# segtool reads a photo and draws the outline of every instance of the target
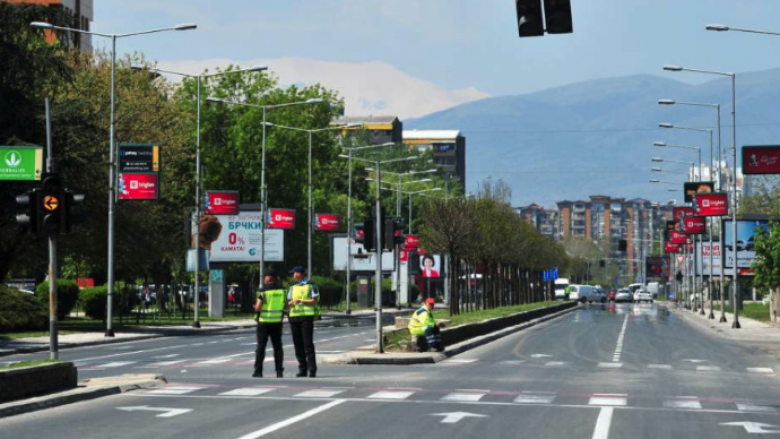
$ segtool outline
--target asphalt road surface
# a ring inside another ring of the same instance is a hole
[[[539,438],[744,438],[780,435],[780,388],[776,372],[780,370],[776,357],[760,349],[723,340],[703,332],[656,303],[583,307],[559,318],[434,365],[404,366],[321,366],[318,378],[250,379],[251,365],[217,361],[247,348],[238,337],[252,333],[225,335],[220,343],[178,348],[159,346],[162,350],[104,360],[109,361],[175,361],[152,357],[177,354],[202,360],[213,353],[215,362],[161,369],[170,380],[168,387],[119,395],[0,420],[0,436],[9,438],[78,437],[86,439],[119,438],[320,438],[495,438],[518,437]],[[354,339],[371,339],[370,328],[335,328],[318,330],[319,350],[328,350],[329,343],[344,347]],[[162,341],[135,344],[138,351]]]

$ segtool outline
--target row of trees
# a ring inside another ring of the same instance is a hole
[[[566,270],[569,260],[563,247],[540,234],[510,207],[511,191],[508,185],[500,180],[495,182],[488,180],[483,182],[477,198],[458,198],[432,201],[426,210],[420,240],[425,250],[448,255],[450,301],[450,311],[453,315],[478,309],[520,304],[545,300],[548,289],[542,283],[542,272],[556,267],[562,272]],[[481,267],[482,277],[479,288],[473,288],[468,280],[476,278],[476,266]]]

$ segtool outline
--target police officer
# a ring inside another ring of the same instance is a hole
[[[288,290],[289,321],[297,360],[299,364],[299,371],[296,377],[311,377],[316,377],[317,366],[313,338],[313,325],[318,306],[318,291],[316,285],[310,282],[309,278],[304,278],[305,270],[302,266],[297,266],[291,271],[295,284]]]
[[[278,379],[283,377],[283,358],[282,337],[283,315],[286,302],[285,291],[278,282],[277,275],[274,271],[270,271],[265,274],[264,286],[257,294],[257,299],[254,309],[256,313],[254,319],[258,322],[257,329],[257,346],[253,377],[263,377],[263,365],[267,343],[270,336],[274,352],[274,360]]]

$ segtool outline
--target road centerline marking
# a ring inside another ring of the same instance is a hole
[[[338,399],[310,410],[288,419],[240,437],[239,439],[257,439],[286,427],[297,423],[305,419],[309,418],[343,403],[347,400]]]
[[[614,411],[614,407],[603,407],[600,411],[597,419],[593,434],[592,439],[608,439],[609,435],[609,431]]]

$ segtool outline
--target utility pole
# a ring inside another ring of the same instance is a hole
[[[376,261],[375,278],[375,298],[376,320],[376,353],[383,353],[382,316],[382,239],[381,227],[383,219],[381,213],[381,196],[380,192],[381,182],[381,162],[376,160],[376,188],[375,213],[376,217],[375,224],[375,257]]]
[[[57,268],[57,252],[56,233],[48,232],[49,259],[49,281],[50,335],[50,359],[54,360],[58,359],[58,321]],[[47,156],[46,169],[48,174],[54,174],[54,161],[51,128],[51,114],[49,97],[45,99],[46,123]],[[65,200],[60,200],[61,204]]]

